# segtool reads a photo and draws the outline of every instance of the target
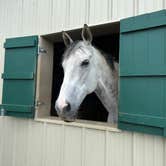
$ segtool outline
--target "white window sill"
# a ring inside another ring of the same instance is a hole
[[[122,131],[118,129],[117,126],[112,125],[108,123],[94,121],[84,120],[77,120],[74,122],[65,122],[61,120],[57,117],[53,117],[49,116],[48,117],[40,118],[35,118],[34,120],[39,122],[50,123],[61,125],[69,126],[80,127],[92,129],[107,131],[117,132],[121,132]]]

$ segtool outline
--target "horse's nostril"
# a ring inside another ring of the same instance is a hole
[[[68,102],[66,102],[66,105],[63,109],[63,111],[70,111],[71,107],[70,103]]]

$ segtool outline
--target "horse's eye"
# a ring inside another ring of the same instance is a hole
[[[89,60],[87,59],[81,62],[81,66],[88,66],[89,64]]]

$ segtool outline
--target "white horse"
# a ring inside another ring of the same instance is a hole
[[[66,46],[66,50],[63,55],[63,59],[62,64],[64,72],[64,78],[63,82],[61,86],[60,93],[56,102],[55,107],[59,116],[66,121],[73,121],[76,119],[79,107],[82,102],[87,95],[93,92],[95,92],[98,97],[102,103],[105,107],[109,114],[107,120],[109,123],[116,124],[117,122],[117,108],[118,86],[118,64],[114,61],[110,54],[109,57],[97,49],[91,44],[92,40],[92,35],[89,27],[85,24],[82,30],[82,41],[77,41],[73,42],[71,38],[66,32],[62,32],[63,39]]]

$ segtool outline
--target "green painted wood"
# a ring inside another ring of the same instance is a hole
[[[166,116],[166,111],[165,113],[166,108],[166,104],[164,104],[166,100],[166,77],[124,77],[126,78],[122,77],[120,79],[120,97],[119,106],[120,112],[127,113],[143,115],[155,116],[160,117]]]
[[[2,76],[3,79],[34,79],[34,73],[32,72],[26,73],[28,72],[21,72],[15,73],[17,72],[13,73],[3,73]]]
[[[143,132],[153,134],[161,135],[165,136],[166,120],[166,20],[165,22],[166,14],[166,9],[161,11],[152,13],[138,16],[131,18],[125,19],[120,22],[121,29],[120,40],[120,83],[119,106],[119,128],[122,129]]]
[[[121,20],[121,25],[120,29],[121,33],[125,33],[134,31],[138,31],[142,30],[155,28],[161,26],[165,26],[166,24],[166,11],[165,9],[157,12],[155,12],[151,13],[138,16],[134,17],[132,17]]]
[[[25,117],[32,118],[34,115],[35,101],[36,79],[36,75],[38,47],[38,37],[36,36],[31,36],[29,37],[24,37],[7,39],[5,43],[5,62],[4,73],[2,76],[3,80],[4,78],[3,85],[3,92],[2,103],[1,108],[4,108],[6,110],[6,114],[9,116]]]
[[[11,112],[7,111],[6,116],[11,116],[19,118],[34,118],[35,114],[34,110],[32,113],[26,112],[20,112],[22,113],[18,112]]]
[[[166,127],[164,127],[163,132],[163,136],[166,136]]]
[[[148,134],[159,135],[165,136],[164,131],[164,129],[159,127],[150,126],[146,125],[143,125],[139,124],[139,125],[134,123],[130,123],[119,121],[118,124],[118,128],[122,130],[132,131],[144,133]]]
[[[120,57],[120,76],[138,76],[153,75],[151,76],[158,75],[166,75],[166,67],[165,69],[166,63],[166,59],[165,55],[166,47],[165,48],[166,42],[165,44],[166,36],[166,26],[162,27],[158,27],[151,29],[122,34],[120,36]]]
[[[119,121],[122,122],[120,121],[124,122],[137,124],[152,126],[163,128],[166,126],[166,118],[153,116],[141,115],[137,114],[123,113],[120,112],[119,115]]]
[[[6,39],[6,42],[4,44],[4,48],[13,48],[28,47],[32,47],[37,45],[38,43],[38,38],[35,37],[37,36],[29,36],[25,37],[21,37]]]
[[[32,113],[33,110],[34,112],[34,106],[28,105],[16,105],[2,104],[1,107],[2,107],[8,112],[15,112],[13,113],[18,112],[18,113],[21,112],[28,113]]]

